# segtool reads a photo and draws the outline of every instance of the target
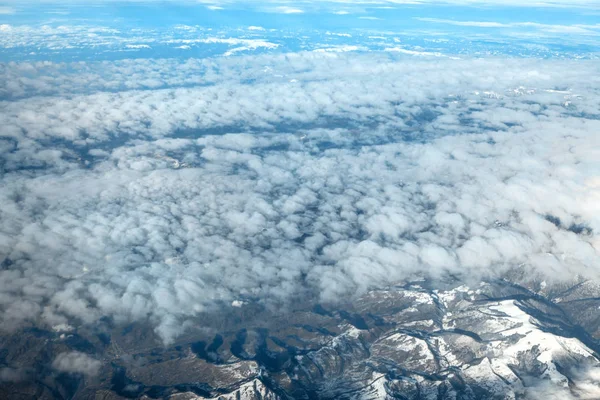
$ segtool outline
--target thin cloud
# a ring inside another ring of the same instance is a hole
[[[600,25],[586,25],[582,24],[570,25],[566,25],[546,24],[530,22],[519,22],[503,23],[487,21],[462,21],[433,18],[422,18],[418,17],[414,19],[424,22],[469,27],[492,28],[531,28],[554,33],[564,33],[588,35],[600,35]]]
[[[299,8],[287,6],[277,6],[279,7],[268,8],[267,11],[276,13],[287,14],[303,14],[304,12],[305,11]]]

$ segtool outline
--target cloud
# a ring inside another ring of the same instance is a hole
[[[305,12],[301,9],[295,7],[285,6],[279,6],[272,8],[268,9],[269,11],[277,13],[288,14],[301,14]]]
[[[279,46],[278,44],[269,42],[264,40],[256,39],[228,38],[221,38],[209,37],[202,39],[172,39],[167,41],[166,43],[173,44],[182,44],[186,45],[202,43],[203,44],[226,44],[232,46],[237,46],[226,51],[223,55],[226,56],[230,56],[236,53],[251,50],[255,50],[260,48],[269,49],[275,49]]]
[[[50,58],[58,52],[67,51],[78,57],[86,58],[92,52],[100,52],[101,57],[123,58],[139,50],[138,56],[148,56],[183,46],[189,46],[197,56],[222,54],[238,56],[243,53],[284,52],[299,46],[304,50],[314,50],[332,44],[362,47],[369,51],[380,51],[386,48],[393,48],[399,39],[395,37],[393,32],[386,32],[364,38],[361,34],[336,41],[329,30],[314,30],[312,39],[301,44],[289,40],[285,30],[269,29],[263,31],[249,30],[243,24],[237,29],[222,28],[212,29],[200,26],[178,25],[152,29],[144,28],[124,30],[116,26],[99,26],[86,19],[85,23],[64,25],[57,21],[42,21],[38,24],[21,24],[16,21],[9,24],[0,25],[0,46],[15,60],[26,60]],[[443,24],[460,24],[492,26],[506,26],[495,30],[494,34],[503,36],[503,43],[498,46],[495,51],[502,54],[512,54],[516,51],[531,55],[553,57],[557,56],[552,47],[563,43],[565,33],[572,36],[571,45],[558,57],[595,58],[592,49],[597,45],[600,29],[594,24],[555,25],[524,22],[513,25],[494,22],[458,21],[443,19],[421,19],[419,39],[408,40],[402,48],[408,51],[451,54],[455,53],[476,55],[486,50],[485,42],[493,38],[490,31],[477,33],[456,29],[446,30],[442,39],[438,28]],[[288,12],[289,10],[266,5],[262,11],[277,12]],[[353,18],[371,19],[378,18],[355,12]],[[466,39],[473,41],[473,45],[466,48],[462,45]],[[309,13],[315,10],[298,6],[297,8]],[[24,80],[29,77],[20,74],[17,79]],[[151,52],[142,50],[152,48]],[[13,84],[8,80],[5,85]],[[35,82],[39,85],[44,85],[39,81]]]
[[[514,24],[501,23],[497,22],[481,21],[460,21],[444,19],[434,18],[430,18],[416,17],[415,19],[420,21],[427,22],[452,25],[459,26],[478,27],[491,28],[501,28],[510,27]]]
[[[395,52],[412,55],[417,56],[443,57],[449,57],[439,52],[430,52],[418,51],[406,49],[402,47],[396,46],[397,47],[393,47],[385,48],[384,51],[391,52]]]
[[[351,45],[336,45],[327,47],[323,48],[319,48],[312,51],[317,52],[329,52],[338,53],[345,52],[362,51],[366,51],[367,49],[363,47]]]
[[[333,302],[404,279],[453,275],[476,279],[520,268],[549,280],[568,280],[577,275],[598,279],[598,207],[599,92],[597,63],[584,61],[419,58],[403,54],[301,53],[198,60],[138,60],[61,65],[16,62],[3,66],[6,76],[21,77],[5,87],[0,122],[3,126],[0,225],[0,305],[3,330],[12,330],[33,323],[48,327],[87,325],[107,316],[116,323],[147,320],[166,343],[172,341],[204,314],[255,301],[269,307],[284,307],[298,299]],[[61,366],[82,357],[65,356]]]
[[[208,38],[204,39],[199,39],[195,42],[210,44],[219,43],[231,45],[241,45],[241,46],[233,48],[224,53],[224,56],[229,56],[242,51],[251,50],[256,50],[257,48],[261,48],[274,49],[278,47],[278,44],[272,43],[264,40],[252,39],[226,38]],[[173,40],[172,43],[192,43],[195,41],[185,40],[181,41],[177,40]]]
[[[150,49],[152,48],[148,45],[142,44],[130,44],[126,45],[126,48],[133,49]]]
[[[164,31],[140,28],[134,31],[121,31],[117,29],[102,26],[86,25],[63,25],[57,26],[52,24],[39,26],[19,24],[14,25],[4,24],[0,26],[0,47],[11,52],[20,52],[24,59],[28,56],[29,52],[34,49],[41,54],[66,50],[81,50],[102,48],[109,52],[117,52],[148,49],[153,49],[158,52],[173,44],[186,45],[194,45],[204,50],[214,47],[222,51],[222,45],[238,46],[235,52],[247,51],[254,51],[258,49],[271,50],[276,48],[280,45],[264,39],[252,39],[245,37],[230,37],[231,32],[217,36],[209,29],[198,26],[176,25],[172,28],[176,30],[177,35],[168,34]],[[275,40],[279,39],[275,33],[268,33]],[[251,27],[253,32],[259,27]]]
[[[530,388],[526,389],[525,394],[528,399],[535,400],[562,400],[581,399],[590,400],[600,398],[600,369],[596,367],[591,367],[587,368],[582,366],[579,371],[573,371],[573,385],[569,384],[560,384],[546,380],[535,380]]]
[[[600,24],[592,25],[579,24],[573,25],[566,25],[546,24],[531,22],[516,22],[504,23],[485,21],[462,21],[434,18],[414,18],[417,20],[427,22],[457,26],[488,28],[531,28],[553,33],[589,35],[600,35]]]
[[[0,6],[0,15],[11,15],[16,13],[16,10],[13,8],[12,7]]]
[[[97,375],[102,365],[100,361],[95,359],[84,353],[73,351],[71,352],[61,353],[53,360],[52,367],[56,370],[62,372],[85,375],[91,377]]]

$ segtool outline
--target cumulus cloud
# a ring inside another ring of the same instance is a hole
[[[0,120],[3,125],[0,227],[0,306],[4,330],[32,323],[54,326],[90,324],[107,315],[117,322],[150,321],[165,343],[173,340],[202,313],[252,302],[278,306],[298,298],[335,302],[372,288],[420,276],[435,277],[450,273],[475,279],[517,268],[552,279],[570,279],[577,274],[598,279],[598,220],[600,125],[597,63],[580,61],[422,59],[384,54],[368,56],[311,52],[185,62],[211,83],[186,87],[187,69],[172,74],[173,60],[139,61],[91,65],[73,82],[71,68],[20,63],[5,67],[14,76],[21,70],[52,71],[48,86],[19,82],[20,96],[3,101]],[[148,90],[140,78],[123,85],[130,70],[149,71],[167,88]],[[112,72],[99,77],[89,72],[105,66]],[[86,81],[95,81],[90,94],[81,90]]]
[[[162,47],[175,47],[175,45],[191,45],[204,48],[234,46],[248,50],[254,51],[258,49],[268,50],[277,48],[279,44],[265,40],[262,36],[268,35],[275,37],[275,32],[261,32],[254,29],[238,37],[227,37],[233,33],[237,33],[226,29],[215,31],[209,28],[197,26],[178,25],[161,29],[140,28],[135,30],[122,30],[118,27],[111,27],[92,24],[57,24],[52,21],[40,21],[41,26],[18,23],[0,25],[0,47],[9,52],[19,53],[20,58],[29,58],[33,55],[40,54],[48,55],[57,51],[66,50],[70,51],[102,48],[106,51],[115,53],[124,52],[133,52],[151,49],[156,51]],[[23,71],[21,78],[28,79],[30,71]],[[37,84],[44,85],[43,81],[37,80]],[[177,31],[177,35],[173,35],[173,30]]]
[[[590,400],[600,398],[600,369],[591,367],[593,368],[582,368],[578,371],[574,371],[574,378],[572,383],[565,382],[561,382],[562,384],[548,380],[538,380],[534,381],[532,386],[526,389],[525,394],[528,399],[537,400],[571,400],[577,399]]]
[[[75,374],[80,374],[88,376],[96,376],[102,364],[101,361],[95,359],[84,353],[73,351],[71,352],[61,353],[53,360],[52,367],[57,371]]]

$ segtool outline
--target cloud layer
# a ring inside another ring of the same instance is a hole
[[[5,88],[0,122],[3,126],[0,227],[0,303],[3,328],[9,330],[32,323],[63,329],[109,316],[118,322],[149,320],[166,343],[172,340],[202,313],[247,301],[279,306],[299,297],[333,303],[369,289],[420,276],[436,277],[451,274],[475,279],[517,267],[549,279],[598,278],[600,174],[598,63],[530,60],[462,60],[313,53],[185,61],[163,60],[71,65],[5,64],[5,74],[32,77],[12,80]]]

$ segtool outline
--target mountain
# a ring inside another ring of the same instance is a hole
[[[234,399],[536,399],[553,395],[557,398],[600,398],[598,383],[600,376],[598,329],[599,286],[581,280],[570,285],[550,285],[542,281],[517,284],[514,279],[483,282],[471,287],[457,284],[447,285],[425,281],[371,291],[342,308],[319,305],[309,309],[278,313],[257,310],[250,304],[242,305],[230,328],[214,334],[205,333],[206,341],[191,341],[189,335],[170,347],[159,345],[144,326],[114,327],[108,333],[88,332],[54,332],[31,329],[2,339],[3,376],[10,370],[20,378],[6,379],[0,386],[0,397],[13,399],[40,398],[109,399],[138,398],[165,398],[183,400],[215,398]],[[73,372],[58,373],[47,366],[59,354],[67,349],[102,359],[102,365],[94,375]]]

